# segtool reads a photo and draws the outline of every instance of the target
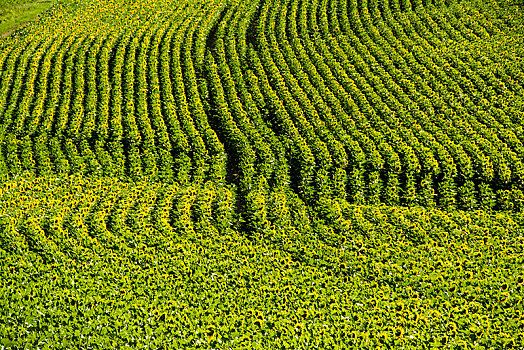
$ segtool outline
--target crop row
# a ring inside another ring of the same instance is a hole
[[[454,4],[445,9],[415,4],[415,10],[390,10],[388,3],[331,1],[264,1],[259,6],[248,30],[217,31],[212,39],[214,59],[230,66],[224,68],[220,84],[230,86],[232,99],[247,86],[251,96],[264,101],[256,101],[258,109],[246,115],[262,115],[274,134],[284,144],[292,185],[307,202],[325,196],[338,196],[355,202],[470,208],[520,209],[523,197],[520,189],[523,182],[521,113],[510,105],[518,102],[522,93],[521,76],[515,69],[502,70],[491,52],[486,52],[480,64],[466,51],[476,49],[476,58],[491,47],[490,42],[507,34],[473,9]],[[219,28],[235,27],[239,10],[234,6],[226,11]],[[253,121],[240,118],[234,121],[240,130]],[[244,72],[233,68],[243,63],[251,69]],[[232,105],[231,110],[241,115],[245,113]],[[468,19],[468,27],[461,24],[461,16]],[[236,33],[248,34],[246,51],[246,39]],[[260,150],[260,158],[268,152]],[[505,57],[508,67],[513,65]]]
[[[4,282],[0,286],[0,336],[4,346],[67,347],[141,346],[177,348],[181,347],[254,346],[313,347],[317,348],[394,346],[441,347],[475,343],[487,348],[522,347],[522,291],[524,287],[522,219],[506,214],[488,214],[484,212],[448,212],[432,209],[353,205],[344,200],[321,199],[315,208],[308,207],[291,192],[273,191],[267,194],[268,200],[258,213],[265,217],[266,231],[262,236],[247,236],[234,228],[235,195],[227,189],[208,182],[198,186],[144,182],[129,183],[113,179],[65,175],[39,178],[23,176],[4,181],[0,187],[0,275]]]
[[[342,198],[357,204],[379,204],[471,209],[490,208],[521,211],[524,179],[523,77],[516,63],[518,52],[505,50],[513,40],[503,23],[470,4],[361,0],[268,0],[248,2],[192,1],[175,4],[165,1],[143,1],[129,5],[118,1],[94,1],[74,9],[65,5],[54,8],[45,19],[3,40],[0,52],[1,79],[0,86],[0,173],[14,175],[26,172],[42,175],[61,173],[119,177],[135,181],[147,178],[163,181],[232,183],[246,200],[269,187],[290,188],[310,205],[322,198]]]
[[[145,1],[138,7],[127,4],[126,11],[118,12],[121,2],[104,1],[87,4],[76,13],[65,6],[39,28],[7,38],[3,45],[0,63],[3,67],[0,108],[2,137],[3,173],[14,175],[26,171],[41,175],[52,173],[79,173],[123,177],[133,180],[143,177],[184,182],[206,179],[223,181],[226,155],[214,131],[210,128],[198,92],[196,73],[192,67],[193,52],[192,42],[194,35],[201,43],[221,5],[217,2],[195,2],[178,4]],[[203,11],[209,14],[200,21],[194,19]],[[150,23],[152,13],[156,13],[156,21]],[[108,22],[93,25],[102,18]],[[112,13],[109,20],[102,13]]]

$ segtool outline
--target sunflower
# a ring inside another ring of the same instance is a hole
[[[308,318],[309,316],[309,311],[307,309],[301,308],[300,308],[297,313],[300,317],[302,320],[303,318],[303,320]]]
[[[443,335],[440,339],[440,343],[443,345],[446,345],[448,342],[448,337],[447,335]]]
[[[206,328],[205,334],[208,339],[213,339],[216,335],[216,327],[213,325],[208,325]]]
[[[375,348],[376,349],[384,349],[383,344],[387,344],[389,341],[389,337],[387,333],[387,332],[382,331],[377,334],[377,338],[376,342],[378,343]]]
[[[289,338],[290,336],[290,332],[287,326],[283,325],[278,325],[277,328],[277,332],[279,335],[281,340],[282,339]]]
[[[399,327],[395,329],[394,334],[395,338],[400,339],[403,337],[404,333],[404,329]]]
[[[301,323],[296,323],[295,326],[294,330],[296,335],[299,337],[303,335],[304,333],[304,325]]]
[[[253,323],[257,328],[261,328],[263,324],[264,320],[262,318],[258,318],[258,316],[253,322]]]
[[[454,338],[457,334],[457,324],[454,322],[450,322],[448,325],[448,330],[449,334],[451,334]]]
[[[369,307],[372,309],[376,309],[378,305],[378,300],[375,298],[371,298],[370,300],[369,298],[368,304],[369,302]]]
[[[475,336],[480,339],[484,333],[484,331],[481,327],[477,327],[474,331]]]
[[[522,275],[520,275],[516,277],[516,283],[520,285],[520,284],[524,284],[524,276]]]
[[[397,313],[401,313],[404,309],[404,303],[400,302],[397,302],[396,307],[395,305],[395,310]]]

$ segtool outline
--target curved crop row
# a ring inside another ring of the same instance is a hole
[[[522,347],[521,293],[524,286],[522,223],[507,214],[432,210],[383,206],[362,206],[350,204],[344,200],[321,200],[316,208],[307,208],[294,195],[276,191],[272,193],[259,213],[265,216],[267,227],[266,235],[248,238],[231,227],[236,196],[226,188],[207,183],[198,186],[144,182],[127,183],[116,179],[64,175],[60,177],[20,177],[4,181],[0,187],[0,275],[5,282],[0,287],[0,338],[5,346],[119,346],[180,347],[248,346],[252,345],[330,348],[338,346],[368,348],[379,346],[444,346],[474,342],[487,348]]]
[[[272,186],[293,191],[310,205],[324,198],[341,198],[357,203],[472,209],[482,208],[522,210],[524,131],[522,124],[523,76],[511,58],[518,59],[519,50],[508,51],[494,45],[493,41],[519,43],[508,27],[484,8],[465,3],[443,3],[376,0],[333,0],[189,1],[176,4],[166,1],[143,0],[135,4],[98,0],[76,7],[58,6],[41,22],[3,40],[0,61],[2,72],[0,104],[1,147],[0,172],[12,175],[28,172],[40,175],[59,173],[115,176],[135,181],[147,178],[188,184],[209,181],[238,186],[241,212],[250,208],[250,201]]]

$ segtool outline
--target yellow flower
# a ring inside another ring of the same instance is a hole
[[[216,327],[213,325],[208,325],[206,329],[206,337],[209,339],[211,339],[215,337],[216,335]]]
[[[403,337],[404,333],[404,332],[403,328],[399,328],[401,327],[395,329],[394,335],[396,338],[401,339]]]
[[[399,313],[403,311],[404,309],[404,303],[400,302],[397,302],[395,309],[395,311]]]

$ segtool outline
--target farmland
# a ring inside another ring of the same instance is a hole
[[[480,349],[523,348],[524,242],[524,23],[517,3],[503,1],[347,0],[186,0],[177,2],[165,0],[66,0],[54,3],[40,17],[0,39],[0,348],[275,348],[306,349],[445,348]]]
[[[15,0],[0,0],[0,36],[7,36],[14,30],[29,21],[33,20],[37,20],[39,14],[49,8],[52,4],[51,0],[37,0],[33,1]]]

